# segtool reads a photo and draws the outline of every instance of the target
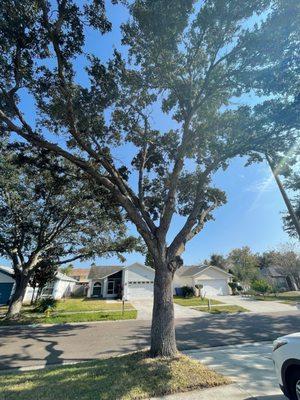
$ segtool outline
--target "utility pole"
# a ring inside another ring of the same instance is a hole
[[[281,181],[277,172],[274,164],[272,159],[266,153],[266,159],[270,167],[276,182],[278,186],[289,213],[290,216],[294,226],[300,239],[300,222],[298,219],[294,209],[290,201]]]

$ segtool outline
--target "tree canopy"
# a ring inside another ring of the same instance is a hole
[[[126,229],[121,214],[116,206],[100,192],[91,190],[83,179],[78,178],[78,174],[71,165],[67,165],[62,159],[55,159],[46,151],[33,152],[28,148],[22,145],[13,150],[2,146],[0,157],[0,254],[10,259],[15,268],[32,268],[42,259],[53,260],[57,265],[68,263],[73,260],[82,260],[104,255],[115,253],[122,257],[122,253],[133,249],[137,242],[134,238],[126,236]]]
[[[298,30],[299,4],[294,0],[254,0],[250,2],[209,0],[202,3],[191,0],[136,0],[129,3],[130,20],[122,25],[122,44],[129,51],[129,60],[124,60],[117,48],[107,63],[97,54],[85,54],[86,34],[92,30],[99,32],[99,41],[112,27],[105,14],[104,1],[83,2],[80,6],[73,0],[57,0],[56,4],[43,0],[16,2],[12,8],[10,0],[2,0],[0,7],[0,84],[1,88],[0,107],[1,131],[5,134],[16,134],[36,146],[44,148],[70,161],[93,180],[95,186],[109,191],[115,202],[125,210],[127,218],[133,223],[144,240],[155,265],[156,273],[151,354],[173,355],[176,349],[174,328],[171,284],[174,270],[182,264],[181,256],[187,243],[202,230],[206,222],[213,218],[213,210],[226,202],[225,193],[212,185],[213,173],[227,167],[230,160],[238,155],[248,157],[249,162],[261,160],[261,154],[287,148],[296,133],[294,129],[261,129],[259,110],[254,110],[249,106],[233,106],[232,102],[253,92],[259,97],[276,94],[279,106],[286,94],[278,79],[271,80],[288,70],[287,79],[292,79],[296,74],[299,63],[289,62],[294,53]],[[38,116],[32,124],[22,110],[22,89],[33,98]],[[152,111],[156,106],[174,122],[174,129],[164,129],[154,123]],[[175,213],[186,219],[172,238],[167,237]],[[275,29],[280,45],[276,46],[263,44],[264,34]],[[86,63],[85,78],[78,79],[76,67],[83,56]],[[116,155],[130,144],[129,160],[119,159]],[[292,21],[287,25],[281,15],[287,15]],[[262,97],[260,107],[268,106]],[[284,46],[286,40],[292,40],[292,45]],[[275,62],[277,52],[280,56],[280,63]]]

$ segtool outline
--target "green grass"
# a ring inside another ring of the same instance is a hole
[[[107,302],[106,300],[100,299],[77,298],[75,299],[69,299],[63,300],[58,302],[57,309],[59,311],[68,311],[72,312],[81,311],[89,311],[118,310],[122,310],[122,301]],[[125,309],[133,309],[133,306],[129,303],[125,302]]]
[[[186,298],[178,296],[174,296],[174,303],[178,304],[178,305],[190,307],[191,306],[207,306],[208,302],[208,299],[206,299],[202,300],[200,297],[196,297]],[[216,304],[225,304],[221,302],[216,300],[210,300],[211,305]]]
[[[137,315],[137,310],[125,310],[124,315],[120,311],[106,312],[79,313],[67,314],[59,314],[55,315],[54,313],[48,317],[45,316],[41,317],[34,316],[34,314],[22,313],[21,317],[17,320],[8,321],[4,320],[0,320],[0,326],[12,325],[37,324],[61,324],[68,323],[100,321],[111,320],[119,320],[136,319]]]
[[[232,313],[248,312],[250,311],[240,306],[233,305],[231,306],[227,305],[223,306],[222,305],[212,306],[211,310],[206,309],[202,307],[192,307],[195,309],[199,311],[203,311],[211,313],[211,314]]]
[[[181,355],[172,359],[164,358],[149,359],[144,351],[123,356],[69,366],[58,367],[44,370],[0,375],[0,398],[7,400],[113,400],[128,400],[149,399],[150,397],[163,396],[168,394],[218,386],[230,383],[228,379],[209,369],[197,361]]]
[[[264,297],[262,296],[255,296],[256,301],[257,300],[264,301],[277,301],[282,302],[286,304],[295,304],[300,301],[300,292],[298,291],[288,291],[290,292],[285,292],[277,294],[278,295],[273,294],[269,294]]]
[[[14,321],[0,320],[0,326],[26,324],[34,324],[43,323],[56,324],[76,322],[85,322],[111,320],[136,319],[137,315],[137,312],[130,303],[125,303],[125,307],[124,316],[122,313],[122,302],[118,301],[112,302],[107,302],[103,300],[75,299],[67,299],[58,302],[57,308],[47,317],[42,314],[34,313],[32,306],[23,306],[22,312],[20,318]],[[2,307],[0,311],[1,313],[5,314],[7,307]]]

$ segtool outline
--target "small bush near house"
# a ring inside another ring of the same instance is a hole
[[[50,309],[55,309],[57,306],[58,301],[50,297],[48,298],[46,298],[38,300],[36,307],[34,308],[34,312],[43,313],[47,310]]]
[[[232,291],[233,296],[234,295],[238,295],[243,289],[242,287],[238,282],[232,281],[233,282],[229,282],[228,284]]]
[[[254,280],[251,284],[251,289],[254,291],[258,294],[262,294],[263,296],[272,290],[271,286],[266,280],[262,279],[258,280]]]
[[[182,289],[182,296],[185,298],[193,297],[195,295],[194,290],[192,287],[186,286],[184,286],[180,289]]]

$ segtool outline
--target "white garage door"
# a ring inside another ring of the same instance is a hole
[[[152,298],[153,296],[153,282],[129,282],[128,285],[128,299],[135,299]]]
[[[200,280],[196,282],[203,285],[203,290],[202,288],[203,293],[207,296],[226,295],[230,294],[228,285],[226,280],[220,279],[215,279],[211,280]]]

